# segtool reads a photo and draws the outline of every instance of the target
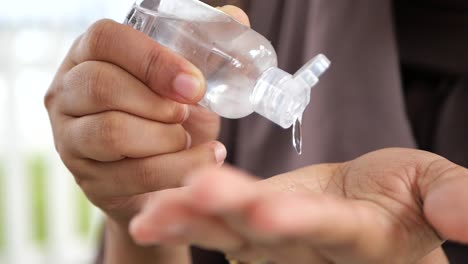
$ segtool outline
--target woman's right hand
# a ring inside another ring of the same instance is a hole
[[[196,116],[190,117],[190,110],[205,94],[205,81],[201,72],[192,64],[142,33],[124,25],[108,20],[103,20],[96,23],[84,34],[76,40],[60,68],[45,98],[45,104],[48,110],[53,130],[56,147],[62,159],[90,200],[99,207],[114,221],[126,226],[134,214],[138,212],[144,203],[152,198],[157,191],[181,186],[180,178],[193,169],[203,165],[223,163],[227,151],[221,143],[214,141],[219,129],[218,117],[210,117],[213,122],[210,130],[190,130],[191,125],[186,129],[183,123],[190,123],[191,118],[201,118]]]

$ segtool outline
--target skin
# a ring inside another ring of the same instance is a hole
[[[97,22],[75,41],[57,73],[45,97],[45,103],[52,126],[56,148],[62,159],[90,201],[103,210],[107,217],[105,255],[105,263],[189,263],[188,247],[142,247],[135,244],[128,234],[128,223],[147,203],[152,203],[159,191],[181,186],[182,176],[198,167],[223,164],[226,154],[226,148],[216,140],[220,129],[220,117],[196,105],[205,95],[206,83],[201,71],[189,62],[145,35],[127,26],[108,20]],[[239,9],[226,5],[221,10],[248,24],[247,16]]]
[[[276,264],[297,263],[449,263],[440,248],[445,239],[468,243],[468,192],[468,170],[441,157],[427,152],[405,149],[387,149],[368,154],[349,162],[338,164],[326,164],[309,167],[265,180],[260,181],[245,173],[231,168],[207,168],[191,174],[186,181],[187,188],[163,192],[156,202],[148,205],[132,222],[130,230],[133,237],[139,244],[146,245],[155,243],[177,245],[188,243],[225,252],[232,258],[253,263],[259,260],[269,260]]]

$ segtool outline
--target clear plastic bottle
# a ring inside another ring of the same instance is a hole
[[[329,66],[330,62],[325,56],[319,55],[308,63],[293,76],[277,67],[277,57],[275,51],[268,40],[258,33],[215,8],[197,0],[139,0],[135,4],[127,17],[125,23],[148,35],[163,45],[175,51],[190,61],[202,71],[207,80],[207,94],[200,104],[226,118],[242,118],[254,112],[258,113],[284,128],[288,128],[301,118],[304,111],[310,100],[310,90],[318,81],[319,76],[324,73]]]

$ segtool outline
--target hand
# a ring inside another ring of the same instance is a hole
[[[188,243],[223,251],[234,258],[244,261],[267,259],[279,264],[288,263],[414,263],[435,250],[447,239],[468,243],[468,192],[468,170],[454,164],[439,156],[422,151],[402,149],[388,149],[368,154],[348,163],[313,166],[262,181],[257,181],[241,172],[230,169],[204,169],[193,174],[188,178],[189,188],[162,192],[159,201],[149,205],[131,224],[131,235],[140,244],[169,243]],[[447,261],[440,250],[426,259],[430,263],[443,263]]]
[[[180,186],[180,176],[201,165],[222,163],[225,157],[224,147],[219,142],[209,142],[203,145],[191,147],[191,136],[182,125],[189,117],[189,109],[186,104],[196,104],[203,96],[205,89],[205,82],[200,71],[188,62],[143,34],[128,27],[109,20],[104,20],[96,23],[76,41],[65,59],[46,96],[45,101],[51,121],[57,150],[83,190],[91,201],[106,212],[113,219],[124,224],[139,210],[143,202],[149,198],[146,194],[168,188]]]
[[[77,39],[59,70],[45,98],[45,104],[48,110],[53,130],[56,147],[61,157],[91,201],[106,212],[112,219],[125,225],[147,200],[153,198],[153,192],[169,188],[179,187],[181,177],[195,168],[203,165],[223,163],[227,152],[222,144],[214,141],[218,137],[220,121],[218,116],[195,105],[205,95],[205,81],[201,73],[195,66],[143,34],[127,26],[108,20],[102,20],[93,25],[86,33]],[[228,6],[221,9],[246,23],[248,19],[240,9]]]

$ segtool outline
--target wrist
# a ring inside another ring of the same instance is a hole
[[[141,246],[136,244],[131,237],[128,231],[128,223],[124,223],[116,221],[110,218],[107,218],[106,223],[104,257],[104,264],[110,263],[114,264],[123,263],[160,263],[169,264],[190,263],[189,247],[187,246],[174,247],[158,246]]]

